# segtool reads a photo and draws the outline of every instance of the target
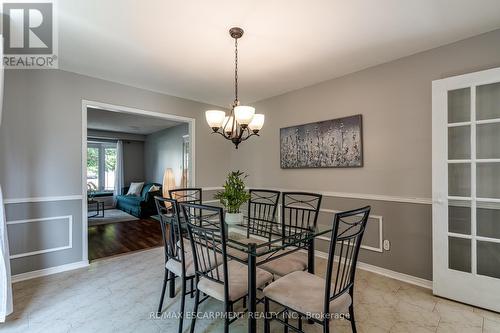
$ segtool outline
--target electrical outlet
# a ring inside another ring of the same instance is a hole
[[[385,251],[389,251],[390,249],[390,241],[388,240],[384,240],[383,243],[383,248]]]

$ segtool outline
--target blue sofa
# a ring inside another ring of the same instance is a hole
[[[156,209],[154,198],[156,196],[162,196],[161,184],[153,183],[148,183],[143,186],[140,196],[130,195],[125,195],[128,191],[129,187],[125,187],[122,191],[122,195],[117,196],[116,201],[116,208],[139,218],[148,217],[157,214]],[[161,190],[149,192],[150,188],[154,185],[159,186]]]

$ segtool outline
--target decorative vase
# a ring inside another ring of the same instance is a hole
[[[243,222],[243,214],[241,213],[230,213],[226,212],[225,215],[225,220],[226,224],[230,227],[235,225],[242,224]]]

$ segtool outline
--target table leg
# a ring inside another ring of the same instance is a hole
[[[314,237],[312,237],[308,242],[308,271],[309,273],[314,274],[315,270],[315,260],[314,256],[315,252]],[[314,322],[310,319],[307,320],[308,324],[314,324]]]
[[[308,271],[309,273],[314,274],[315,270],[314,264],[315,260],[314,256],[315,252],[314,238],[311,238],[308,242]]]
[[[252,333],[256,332],[256,320],[255,316],[256,310],[256,295],[257,291],[256,280],[256,256],[249,253],[248,258],[248,332]],[[251,253],[255,254],[256,250],[256,244],[249,244],[249,249]]]

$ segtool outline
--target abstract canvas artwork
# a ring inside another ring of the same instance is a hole
[[[328,168],[363,167],[362,130],[362,115],[355,115],[347,117],[323,121],[290,127],[280,129],[280,152],[281,168]]]

